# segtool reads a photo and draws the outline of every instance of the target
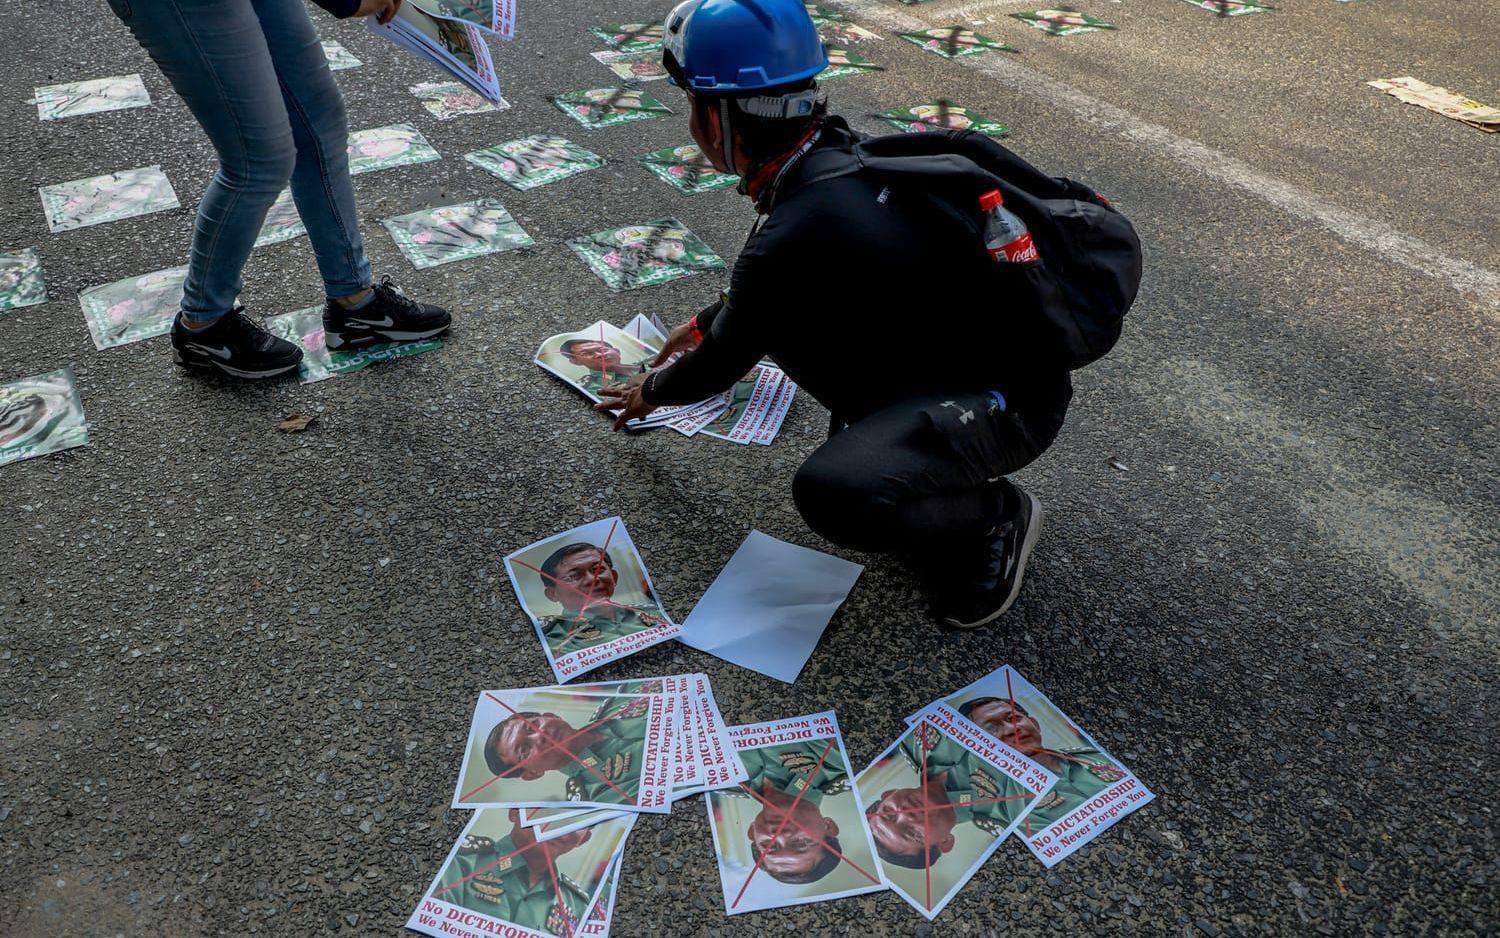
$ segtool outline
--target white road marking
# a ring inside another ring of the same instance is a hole
[[[1264,394],[1208,361],[1169,361],[1164,364],[1161,384],[1149,389],[1132,384],[1131,389],[1157,404],[1164,400],[1187,419],[1196,431],[1229,447],[1256,454],[1242,468],[1270,479],[1341,552],[1368,561],[1432,611],[1428,624],[1440,638],[1451,639],[1449,626],[1494,651],[1499,644],[1493,631],[1495,602],[1500,595],[1500,576],[1491,560],[1495,533],[1468,505],[1450,503],[1412,486],[1395,487],[1381,478],[1404,473],[1401,464],[1390,455],[1371,454],[1367,442],[1342,439],[1336,430],[1284,413]]]
[[[1267,175],[1245,162],[1094,97],[1058,79],[1039,72],[1000,52],[962,57],[952,61],[995,78],[1009,88],[1072,112],[1076,117],[1127,140],[1147,146],[1151,151],[1222,183],[1250,193],[1298,219],[1317,224],[1348,243],[1376,253],[1388,261],[1443,282],[1489,307],[1491,319],[1500,319],[1500,273],[1452,255],[1385,222],[1351,211],[1286,181]],[[894,31],[908,32],[931,28],[932,24],[919,17],[887,7],[877,0],[827,0],[827,4],[858,19]]]

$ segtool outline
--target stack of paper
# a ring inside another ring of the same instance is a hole
[[[408,921],[408,927],[430,935],[452,935],[456,926],[466,933],[499,934],[608,935],[619,864],[627,836],[640,813],[666,813],[676,799],[745,781],[746,773],[725,727],[707,675],[691,674],[598,684],[483,691],[477,700],[452,805],[476,810]]]
[[[661,408],[626,425],[631,429],[640,430],[666,426],[688,436],[701,434],[738,443],[768,445],[774,440],[791,407],[797,387],[778,367],[763,361],[732,388],[697,404]],[[574,387],[595,403],[601,402],[600,390],[647,372],[666,341],[663,328],[644,316],[638,316],[622,329],[601,321],[580,331],[552,336],[541,345],[533,361]]]
[[[514,17],[512,4],[497,4],[490,0],[474,3],[459,3],[454,0],[406,0],[390,23],[382,26],[374,16],[366,18],[370,32],[387,39],[457,78],[494,104],[502,102],[500,85],[481,28],[489,30],[506,39],[513,38]]]

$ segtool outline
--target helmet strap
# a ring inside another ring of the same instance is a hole
[[[733,129],[731,122],[732,103],[729,97],[720,97],[720,106],[721,154],[729,174],[738,175],[740,171],[736,164],[734,153],[735,146]]]

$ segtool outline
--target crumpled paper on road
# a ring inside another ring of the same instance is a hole
[[[1444,88],[1427,84],[1410,76],[1389,79],[1373,80],[1366,84],[1384,91],[1407,103],[1416,105],[1460,121],[1487,133],[1500,132],[1500,109],[1463,97]]]

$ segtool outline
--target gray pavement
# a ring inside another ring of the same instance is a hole
[[[834,108],[874,131],[868,112],[947,96],[1013,126],[1012,145],[1042,167],[1093,182],[1134,218],[1148,247],[1148,282],[1118,351],[1085,371],[1061,441],[1020,479],[1048,504],[1048,523],[1020,602],[998,627],[960,636],[933,629],[910,577],[885,558],[854,556],[869,568],[796,686],[778,684],[673,644],[598,671],[601,679],[705,669],[731,723],[835,708],[856,764],[881,751],[914,707],[1009,661],[1136,770],[1159,799],[1050,872],[1008,843],[931,927],[891,893],[725,919],[702,806],[693,801],[637,827],[626,857],[615,934],[1057,934],[1492,933],[1497,921],[1495,688],[1500,546],[1496,403],[1500,403],[1500,209],[1493,197],[1500,140],[1378,93],[1364,80],[1406,74],[1500,103],[1500,71],[1478,24],[1496,22],[1497,3],[1301,0],[1272,13],[1224,20],[1175,0],[1084,3],[1120,31],[1050,38],[1004,16],[1024,4],[831,0],[888,40],[859,49],[890,71],[829,82]],[[96,353],[74,299],[77,289],[180,263],[213,154],[186,111],[102,3],[64,1],[0,8],[4,250],[40,246],[52,302],[0,314],[0,382],[72,365],[93,427],[90,446],[0,470],[0,933],[20,935],[396,934],[467,816],[446,807],[475,691],[551,680],[499,563],[504,552],[605,514],[623,514],[671,611],[684,616],[750,528],[819,548],[788,501],[789,476],[821,439],[827,415],[802,395],[773,447],[741,447],[672,435],[618,436],[528,360],[542,337],[595,320],[653,311],[674,322],[707,303],[720,283],[709,275],[615,297],[559,244],[563,238],[673,213],[731,258],[752,218],[734,192],[682,197],[635,166],[635,156],[689,139],[682,119],[582,131],[549,105],[546,94],[611,84],[588,25],[661,16],[649,2],[523,4],[519,40],[495,49],[511,110],[439,123],[405,89],[435,74],[351,24],[318,21],[366,63],[339,75],[355,128],[415,122],[444,158],[355,180],[376,269],[462,313],[446,349],[316,385],[233,385],[174,374],[164,338]],[[538,240],[536,249],[414,272],[376,222],[418,206],[496,195]],[[155,162],[164,166],[185,209],[50,236],[35,187]],[[558,131],[609,157],[610,167],[527,193],[513,193],[460,159],[463,152],[537,131]],[[37,84],[141,72],[155,105],[43,125],[27,100]],[[246,274],[248,306],[277,313],[316,302],[319,284],[305,238],[257,251]],[[965,14],[1020,52],[951,63],[888,36],[892,27],[963,24]],[[320,417],[304,435],[276,431],[291,411]]]

